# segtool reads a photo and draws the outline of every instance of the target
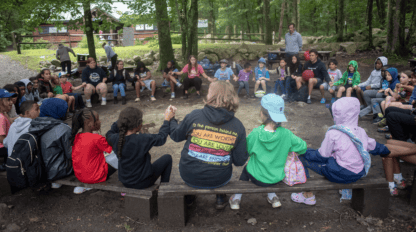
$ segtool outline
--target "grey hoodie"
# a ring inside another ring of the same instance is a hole
[[[32,119],[30,118],[23,117],[19,117],[12,123],[7,136],[4,140],[4,146],[8,148],[8,156],[11,156],[13,149],[14,145],[21,135],[28,132]]]
[[[23,82],[25,85],[25,93],[24,98],[25,96],[26,100],[30,100],[34,101],[34,96],[32,92],[29,92],[27,86],[29,83],[33,85],[30,81],[29,79],[23,79],[19,81]],[[33,91],[33,88],[32,89]]]
[[[76,56],[74,52],[71,48],[63,46],[61,43],[58,47],[58,50],[56,52],[56,58],[62,62],[66,61],[70,61],[69,52],[70,52],[75,56]]]
[[[369,85],[370,85],[372,89],[377,90],[381,88],[382,79],[381,70],[374,69],[371,73],[369,78],[364,82],[359,84],[358,86],[361,87],[365,87]],[[388,60],[386,57],[382,56],[376,59],[375,64],[379,59],[382,63],[384,67],[385,66],[388,64]]]

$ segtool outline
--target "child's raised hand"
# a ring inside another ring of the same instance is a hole
[[[171,105],[165,110],[165,120],[170,121],[175,115],[175,113],[176,109],[175,111]]]

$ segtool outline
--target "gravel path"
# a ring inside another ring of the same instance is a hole
[[[7,84],[12,84],[22,79],[28,78],[37,75],[37,74],[34,70],[29,70],[19,63],[10,59],[11,58],[6,55],[2,54],[0,54],[0,88]]]

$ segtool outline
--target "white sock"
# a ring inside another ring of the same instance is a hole
[[[86,99],[86,102],[91,102],[91,99]]]
[[[394,188],[395,187],[395,183],[393,182],[389,182],[389,186],[390,188]]]
[[[403,179],[402,174],[400,173],[398,174],[394,174],[394,179],[401,180]]]
[[[104,97],[101,98],[103,99],[101,100],[106,101],[106,98]]]
[[[308,98],[309,100],[311,96],[309,94]]]
[[[274,193],[268,193],[268,197],[270,201],[271,199],[272,201],[273,197],[277,197],[278,196]]]
[[[241,201],[242,194],[235,194],[233,198],[233,200],[240,200]]]

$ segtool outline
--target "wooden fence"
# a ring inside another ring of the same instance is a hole
[[[240,34],[212,34],[204,32],[205,33],[196,33],[199,35],[203,35],[206,37],[198,37],[198,40],[206,40],[206,42],[209,40],[219,40],[236,41],[240,41],[240,42],[244,41],[259,42],[263,42],[264,44],[264,40],[260,40],[244,39],[244,35],[248,36],[253,35],[259,35],[264,37],[265,35],[265,33],[243,33],[243,31],[240,31]],[[229,37],[236,36],[241,36],[241,39],[237,38],[238,39],[234,39],[228,38],[229,39],[219,38],[213,38],[216,36],[231,36]],[[275,31],[273,31],[273,34],[272,43],[275,44]],[[174,31],[170,33],[179,34],[183,34],[180,32],[174,32]],[[207,35],[212,35],[212,37],[210,38],[206,38]]]

